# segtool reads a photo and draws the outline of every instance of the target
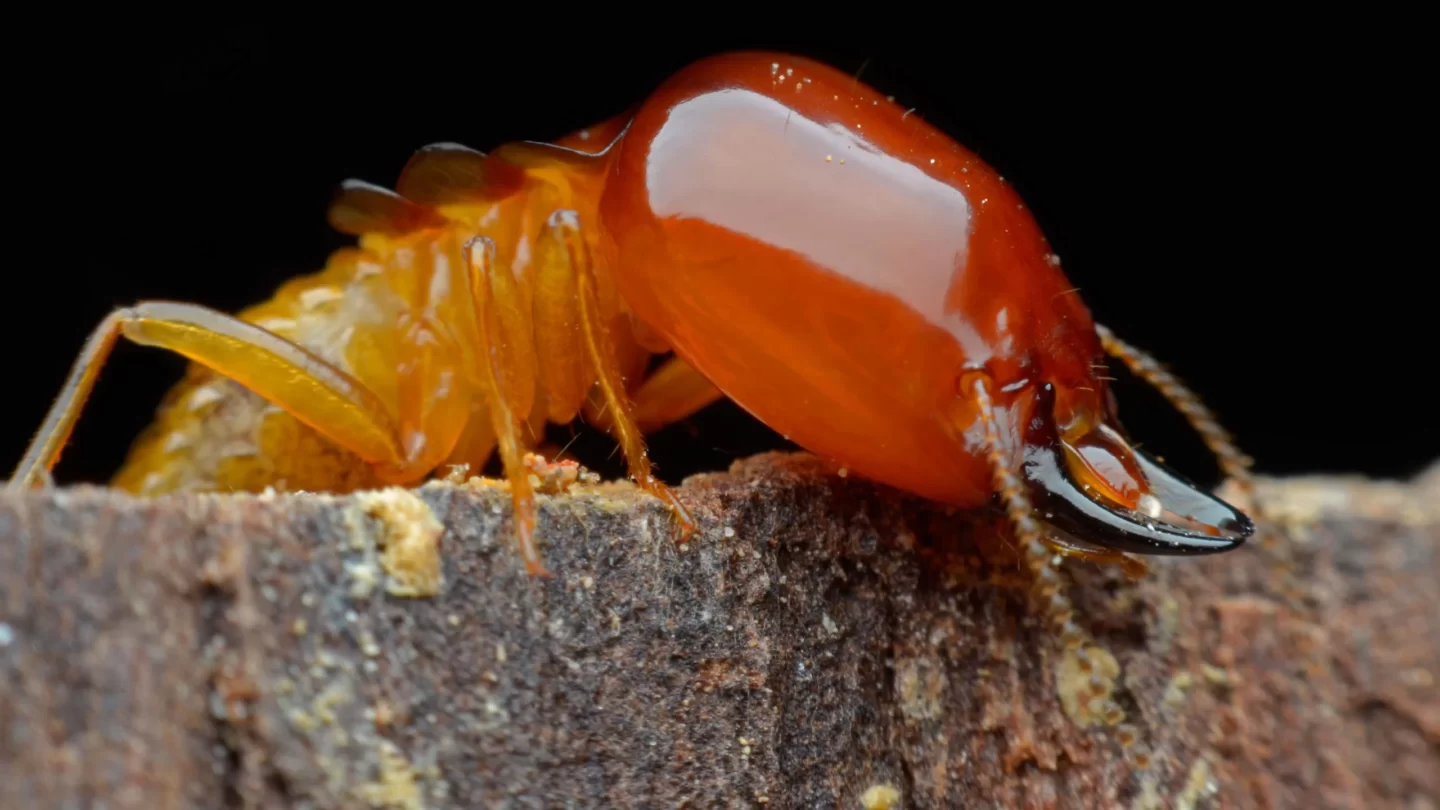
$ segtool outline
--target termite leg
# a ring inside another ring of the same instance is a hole
[[[1105,352],[1124,363],[1130,371],[1160,392],[1173,407],[1180,411],[1217,459],[1222,472],[1237,483],[1253,510],[1258,510],[1254,481],[1251,471],[1252,460],[1238,449],[1231,436],[1219,423],[1214,415],[1188,387],[1148,354],[1118,338],[1111,330],[1100,324],[1095,324],[1096,331]]]
[[[638,385],[631,395],[634,420],[639,431],[645,435],[688,417],[722,398],[723,394],[711,381],[679,357],[672,357],[666,360]],[[603,413],[597,413],[592,421],[596,426],[606,430],[611,430],[612,421],[607,408]]]
[[[994,386],[993,380],[983,372],[972,372],[961,379],[961,393],[970,392],[977,407],[979,420],[984,430],[987,461],[991,469],[993,485],[1001,498],[1025,564],[1034,578],[1032,596],[1058,634],[1062,645],[1073,654],[1083,659],[1093,641],[1075,621],[1073,604],[1064,592],[1057,564],[1060,556],[1054,553],[1033,513],[1033,507],[1019,476],[1019,460],[1007,453],[1002,443],[990,391]],[[1107,696],[1092,699],[1090,710],[1112,726],[1123,717],[1123,712],[1113,698]]]
[[[985,436],[987,461],[990,467],[995,490],[1000,496],[1025,565],[1035,578],[1035,597],[1060,634],[1063,643],[1069,648],[1077,648],[1084,640],[1083,632],[1074,621],[1072,604],[1062,591],[1058,572],[1051,561],[1056,554],[1045,540],[1039,523],[1034,516],[1032,505],[1018,474],[1019,464],[1005,450],[1001,442],[990,390],[994,384],[987,375],[976,371],[962,380],[962,391],[967,391],[973,395]]]
[[[545,396],[544,410],[549,421],[558,424],[568,424],[576,418],[594,385],[596,376],[586,347],[578,289],[578,270],[571,260],[569,246],[563,235],[548,223],[535,240],[532,260],[534,340],[539,360],[539,380]]]
[[[567,247],[571,264],[574,268],[582,336],[611,420],[611,430],[624,452],[631,477],[639,487],[660,499],[670,507],[680,526],[680,542],[687,540],[696,529],[695,521],[670,488],[654,476],[642,434],[636,423],[633,406],[627,394],[613,341],[598,304],[597,285],[588,247],[583,237],[578,216],[574,211],[562,210],[551,215],[546,228]]]
[[[534,379],[535,367],[525,368],[514,350],[516,343],[503,340],[506,312],[522,314],[512,274],[505,268],[497,267],[495,241],[485,237],[476,237],[466,243],[463,249],[474,299],[479,310],[477,320],[479,343],[478,361],[483,365],[480,376],[502,465],[511,488],[515,530],[520,552],[529,574],[546,577],[553,576],[545,567],[535,542],[536,504],[529,469],[523,460],[522,421],[529,414],[516,406],[521,395],[513,389],[516,378]]]
[[[387,479],[404,480],[424,474],[406,458],[406,443],[382,400],[359,380],[296,344],[258,326],[195,304],[154,301],[112,311],[91,334],[61,391],[7,486],[12,489],[31,487],[44,480],[57,461],[102,368],[120,335],[135,343],[171,350],[242,384],[378,468]]]

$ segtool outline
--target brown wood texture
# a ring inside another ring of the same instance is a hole
[[[1084,563],[1064,566],[1083,623],[1120,667],[1112,681],[1102,651],[1091,657],[1139,736],[1127,751],[1066,700],[1089,681],[1031,611],[993,517],[947,512],[856,480],[807,455],[767,454],[686,482],[680,493],[702,525],[689,545],[677,548],[664,508],[626,484],[589,485],[543,497],[540,528],[554,580],[528,579],[510,546],[508,493],[492,481],[355,495],[177,496],[145,501],[94,487],[0,496],[0,787],[8,807],[844,808],[883,807],[893,787],[896,808],[1437,808],[1440,796],[1440,469],[1407,484],[1327,478],[1263,481],[1262,501],[1287,529],[1285,539],[1208,559],[1156,560],[1142,581]]]

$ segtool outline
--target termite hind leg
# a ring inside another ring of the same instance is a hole
[[[21,459],[7,484],[7,489],[16,490],[49,484],[49,471],[56,463],[93,388],[96,379],[120,334],[122,324],[129,315],[129,310],[112,311],[90,335],[76,360],[66,381],[42,424]]]
[[[505,339],[507,320],[512,327],[525,316],[513,274],[497,266],[495,242],[487,237],[476,237],[465,244],[464,251],[473,296],[479,310],[477,320],[480,344],[477,355],[482,365],[480,376],[503,469],[511,489],[516,540],[529,574],[544,577],[554,576],[545,567],[536,542],[537,507],[529,469],[524,461],[523,420],[530,415],[524,405],[528,397],[515,386],[536,378],[532,354],[526,356],[514,349],[522,343]]]
[[[153,300],[111,312],[91,334],[54,404],[7,486],[12,489],[30,487],[44,480],[58,458],[107,358],[121,335],[138,344],[171,350],[249,388],[399,481],[416,474],[406,463],[400,437],[385,405],[365,384],[302,347],[260,327],[198,305]]]
[[[576,281],[582,337],[601,392],[606,402],[613,435],[624,452],[631,477],[639,487],[665,502],[679,522],[681,543],[687,540],[696,530],[695,521],[671,489],[654,476],[641,430],[636,421],[634,405],[627,394],[614,343],[600,310],[595,273],[577,214],[569,209],[554,212],[547,223],[548,236],[566,245]]]

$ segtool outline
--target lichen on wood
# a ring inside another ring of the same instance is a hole
[[[541,497],[539,530],[552,580],[529,578],[512,546],[508,491],[480,478],[363,494],[177,495],[147,501],[90,486],[0,497],[0,785],[19,807],[104,799],[110,807],[685,807],[849,808],[1058,807],[1440,807],[1440,469],[1406,484],[1323,477],[1262,482],[1262,505],[1286,530],[1281,540],[1206,559],[1159,559],[1138,583],[1111,569],[1068,562],[1069,589],[1097,646],[1079,664],[1036,621],[996,515],[953,512],[868,484],[807,455],[767,454],[688,481],[680,490],[701,531],[678,547],[666,508],[624,483],[579,482]],[[1125,733],[1084,713],[1091,677],[1105,683],[1125,712]]]

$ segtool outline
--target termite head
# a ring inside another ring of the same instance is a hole
[[[1083,407],[1052,383],[1042,386],[1035,418],[1030,421],[1026,436],[1023,468],[1035,509],[1048,525],[1083,542],[1131,553],[1155,555],[1197,555],[1229,551],[1244,543],[1254,532],[1253,522],[1242,512],[1162,466],[1131,443],[1120,428],[1111,399],[1104,408]]]

